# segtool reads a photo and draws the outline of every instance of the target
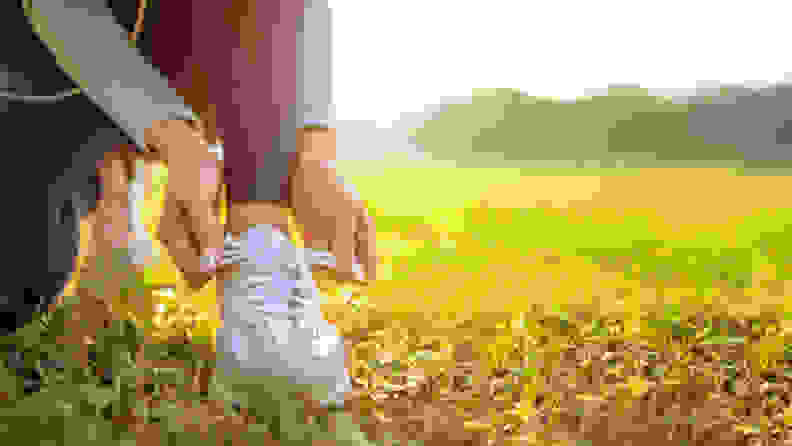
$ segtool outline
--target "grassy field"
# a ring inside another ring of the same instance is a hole
[[[348,175],[376,210],[389,277],[367,290],[370,301],[386,312],[423,322],[404,323],[420,333],[446,336],[451,339],[472,339],[493,370],[505,367],[524,334],[536,340],[551,333],[547,354],[551,356],[599,329],[615,338],[647,343],[660,351],[682,351],[692,344],[745,343],[742,358],[749,361],[756,375],[785,363],[788,340],[783,329],[789,322],[789,230],[792,214],[783,190],[792,185],[790,177],[766,175],[746,176],[738,169],[688,168],[668,169],[578,169],[559,176],[545,170],[527,176],[525,169],[414,167],[394,167],[369,176]],[[748,339],[711,328],[719,317],[748,323],[763,336]],[[566,336],[540,328],[547,319],[557,318],[575,329]],[[542,375],[541,355],[536,355],[532,373]],[[528,386],[523,401],[541,390]],[[755,431],[770,435],[771,428],[764,424]],[[468,320],[468,331],[451,330]],[[619,327],[613,332],[604,328],[615,322]]]
[[[470,277],[471,281],[490,276],[501,280],[519,278],[519,288],[527,290],[540,286],[542,275],[567,269],[573,264],[535,264],[538,250],[551,252],[579,266],[580,274],[568,276],[567,282],[596,283],[604,262],[622,259],[626,280],[640,279],[645,286],[653,279],[670,281],[683,278],[701,288],[710,288],[724,280],[737,289],[751,289],[751,276],[766,267],[782,267],[775,279],[785,279],[783,261],[786,257],[785,229],[792,215],[781,191],[791,183],[787,176],[741,176],[724,169],[639,169],[618,175],[580,169],[575,176],[538,175],[526,176],[517,169],[391,168],[368,177],[348,175],[376,210],[383,248],[399,267],[391,264],[392,281],[382,283],[383,288],[409,284],[411,290],[425,288],[414,278],[432,269],[457,266],[479,271]],[[432,291],[458,283],[457,277],[434,277]],[[436,184],[450,185],[446,188],[432,187]],[[503,308],[512,304],[502,301]],[[389,305],[387,298],[379,303]]]
[[[739,168],[549,168],[520,163],[518,167],[463,167],[451,161],[406,162],[395,155],[386,162],[339,162],[339,169],[367,201],[376,221],[381,279],[364,290],[334,281],[331,271],[317,274],[317,281],[328,297],[323,306],[326,316],[338,326],[353,350],[353,375],[367,396],[352,411],[367,433],[388,445],[419,438],[426,444],[472,441],[476,444],[587,444],[594,446],[663,439],[663,444],[736,444],[757,438],[768,444],[780,444],[792,424],[789,398],[781,383],[792,375],[790,279],[792,209],[784,191],[792,185],[790,177],[778,175],[747,175]],[[159,263],[146,270],[147,285],[175,287],[173,298],[151,295],[151,314],[126,315],[141,322],[155,320],[149,329],[174,338],[184,331],[180,319],[198,320],[190,331],[194,339],[211,340],[216,323],[214,283],[195,295],[188,295],[164,249]],[[147,199],[143,220],[154,231],[166,182],[166,171],[155,170],[158,186]],[[154,315],[157,302],[170,301],[170,316]],[[497,120],[497,106],[488,111]]]
[[[339,166],[346,179],[355,184],[376,218],[382,279],[366,289],[354,289],[334,280],[330,271],[316,275],[328,298],[323,306],[326,316],[338,326],[353,350],[353,375],[367,396],[352,412],[369,436],[389,445],[389,436],[405,442],[417,438],[427,444],[443,444],[451,434],[478,444],[565,444],[562,439],[591,439],[631,416],[628,401],[641,405],[645,395],[678,395],[688,385],[703,385],[687,375],[694,347],[720,359],[699,365],[733,387],[775,368],[782,377],[790,368],[785,368],[789,306],[785,301],[788,209],[780,193],[790,180],[783,177],[738,175],[733,171],[713,169],[649,169],[617,172],[616,176],[600,169],[527,175],[520,169],[466,169],[443,165],[400,165],[394,161],[385,168],[349,163]],[[197,294],[187,295],[175,268],[163,250],[160,262],[145,272],[148,287],[174,286],[173,297],[149,293],[151,313],[121,315],[166,341],[181,338],[187,326],[194,342],[211,339],[216,323],[213,282]],[[787,419],[784,411],[772,418],[731,417],[725,426],[741,439],[778,430]],[[588,428],[569,426],[562,415],[594,403],[608,407],[607,423],[590,421]],[[158,186],[147,199],[143,217],[151,232],[155,227],[167,178],[165,170],[155,170]],[[561,388],[550,377],[564,368],[567,355],[579,355],[591,348],[600,353],[583,355],[572,368],[578,384]],[[167,431],[183,433],[183,408],[166,412],[151,409],[143,427],[156,418],[168,420]],[[711,393],[736,406],[742,404],[734,391],[709,383]],[[402,412],[402,397],[414,403],[421,425],[413,435],[415,420]],[[216,382],[210,395],[226,401],[226,388]],[[634,361],[658,365],[648,374],[635,368]],[[275,406],[259,400],[258,416]],[[166,400],[164,387],[148,401]],[[142,373],[157,377],[157,368],[142,368]],[[249,391],[269,387],[262,380]],[[699,405],[692,398],[681,405]],[[673,429],[686,424],[676,420]]]
[[[791,311],[785,297],[789,286],[787,222],[792,221],[792,213],[782,192],[792,181],[784,176],[746,176],[733,169],[582,169],[554,172],[539,169],[529,176],[524,169],[454,167],[440,163],[423,165],[391,163],[387,167],[349,163],[339,165],[342,172],[369,203],[377,222],[379,250],[385,260],[380,267],[382,280],[365,290],[356,290],[357,301],[377,310],[379,327],[390,327],[382,333],[391,355],[406,357],[420,350],[393,333],[416,333],[417,339],[471,340],[484,355],[492,371],[502,366],[520,339],[546,333],[539,322],[557,317],[580,330],[594,332],[618,320],[623,338],[651,342],[660,349],[680,323],[691,318],[726,317],[784,326],[784,315]],[[338,284],[320,277],[330,297],[324,311],[345,333],[353,333],[375,322],[360,312],[351,313]],[[757,371],[784,357],[784,336],[754,342],[746,354]],[[173,267],[166,262],[150,277],[162,283],[177,280]],[[212,309],[212,287],[192,298],[192,303],[207,310]],[[559,337],[549,343],[561,346],[570,339]],[[727,338],[710,329],[710,336]],[[372,359],[360,357],[362,364]]]

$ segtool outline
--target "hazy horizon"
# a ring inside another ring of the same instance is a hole
[[[374,120],[383,125],[399,119],[400,113],[421,111],[425,105],[439,102],[442,97],[467,96],[473,88],[515,87],[530,95],[568,99],[587,95],[589,89],[602,89],[611,84],[631,84],[650,89],[691,90],[704,83],[749,84],[782,81],[792,65],[784,58],[791,4],[764,0],[736,5],[709,0],[696,1],[672,0],[661,3],[643,3],[625,0],[546,2],[527,2],[520,0],[494,0],[487,2],[453,2],[449,0],[382,2],[358,0],[329,0],[332,8],[333,91],[338,120]]]

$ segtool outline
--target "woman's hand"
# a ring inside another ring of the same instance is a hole
[[[333,129],[304,130],[299,138],[298,159],[291,181],[290,205],[294,210],[296,222],[300,225],[307,247],[318,249],[328,249],[336,256],[336,270],[341,277],[356,280],[365,280],[355,274],[355,264],[360,263],[364,268],[366,280],[375,280],[378,261],[375,250],[375,238],[376,234],[373,222],[367,212],[365,204],[353,189],[338,176],[333,163],[335,156],[335,133]]]
[[[216,207],[221,183],[221,169],[215,154],[210,152],[208,144],[201,134],[184,121],[157,121],[149,130],[146,136],[146,142],[161,151],[163,161],[168,165],[168,189],[166,201],[166,213],[163,217],[162,240],[169,249],[168,243],[178,240],[179,248],[173,247],[185,253],[183,260],[174,255],[174,260],[182,271],[211,274],[216,268],[218,261],[212,265],[201,265],[195,272],[194,258],[186,256],[189,251],[187,245],[191,246],[199,259],[213,258],[219,260],[223,250],[223,227],[220,223]]]

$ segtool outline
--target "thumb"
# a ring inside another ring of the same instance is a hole
[[[355,235],[356,227],[356,220],[351,218],[349,219],[336,219],[335,238],[331,242],[331,250],[336,259],[336,270],[340,278],[344,280],[353,280],[357,279],[355,271],[356,249],[356,239]]]
[[[207,242],[202,247],[202,260],[207,259],[206,265],[202,263],[202,268],[205,268],[205,272],[212,272],[219,266],[223,259],[224,247],[225,239],[224,241],[223,226],[215,219],[210,219],[207,227],[208,233]]]

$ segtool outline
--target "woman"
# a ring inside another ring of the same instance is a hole
[[[299,23],[329,23],[328,6],[286,1],[196,2],[174,0],[160,3],[172,11],[160,10],[160,20],[150,26],[152,47],[152,59],[191,106],[201,113],[211,133],[216,129],[225,141],[226,182],[230,193],[229,230],[238,240],[225,246],[227,251],[239,247],[239,271],[223,280],[225,326],[218,334],[218,348],[227,356],[227,373],[286,374],[299,383],[330,385],[331,395],[322,401],[341,403],[349,384],[342,345],[334,328],[324,322],[318,309],[319,297],[305,260],[279,227],[285,223],[283,205],[292,207],[312,246],[323,244],[335,252],[341,271],[352,274],[356,252],[373,279],[373,229],[362,205],[340,182],[328,162],[334,151],[334,133],[328,129],[300,129],[298,115],[307,115],[312,103],[294,85],[308,62],[324,61],[325,73],[329,74],[328,51],[296,58],[300,40]],[[222,251],[223,232],[217,223],[213,209],[219,182],[216,161],[209,156],[206,141],[181,120],[190,113],[182,100],[123,42],[102,5],[86,0],[77,8],[74,1],[31,0],[30,17],[37,33],[49,46],[59,63],[80,85],[86,94],[120,125],[139,148],[152,146],[159,151],[170,167],[169,208],[185,210],[181,232],[175,224],[173,234],[162,234],[169,251],[178,237],[194,248],[172,256],[185,272],[190,272],[189,262],[199,255],[208,260],[197,273],[212,274]],[[329,108],[329,88],[318,89],[320,100],[326,113]],[[173,33],[172,24],[192,23],[191,33]],[[245,345],[260,345],[264,351],[246,351]],[[329,49],[329,38],[315,40]],[[189,35],[182,44],[172,36]],[[279,342],[287,337],[288,348]]]
[[[225,173],[223,177],[228,188],[229,216],[227,231],[238,240],[245,258],[231,275],[221,277],[224,305],[221,311],[225,326],[218,330],[218,348],[229,355],[225,368],[251,373],[290,375],[298,383],[331,385],[331,396],[322,404],[341,404],[351,385],[345,366],[343,345],[334,328],[324,321],[319,308],[320,298],[306,261],[285,236],[287,220],[281,208],[288,197],[289,169],[269,169],[294,163],[294,153],[307,154],[305,142],[321,141],[327,129],[299,129],[299,124],[326,124],[330,118],[329,78],[330,12],[326,3],[284,1],[232,1],[230,5],[171,1],[160,7],[158,20],[148,25],[151,60],[204,119],[210,139],[223,136]],[[197,252],[189,249],[184,230],[177,225],[178,199],[168,196],[161,236],[167,246],[181,246],[179,263],[196,265]],[[172,22],[190,23],[191,30],[178,29],[179,38],[167,41],[166,36],[174,35]],[[262,337],[254,332],[263,328],[272,336]],[[217,24],[218,17],[224,17],[231,26]],[[321,355],[325,342],[332,351]],[[247,351],[247,345],[258,345],[257,351]],[[201,274],[193,269],[186,274]]]

